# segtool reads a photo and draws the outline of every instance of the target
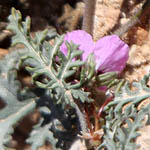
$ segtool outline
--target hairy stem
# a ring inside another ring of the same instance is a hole
[[[93,35],[93,28],[94,22],[93,21],[95,9],[96,0],[84,0],[85,4],[85,8],[83,18],[82,30],[84,30],[90,34]]]
[[[142,18],[143,14],[144,16],[144,12],[145,12],[149,9],[149,5],[150,1],[148,0],[144,3],[144,4],[142,8],[142,9],[139,10],[135,15],[136,16],[134,16],[129,20],[131,21],[129,21],[125,24],[123,25],[118,29],[111,34],[115,34],[121,37],[122,35],[134,26],[139,22],[140,18]]]
[[[85,132],[83,133],[87,132],[87,125],[86,120],[84,115],[80,110],[77,104],[74,104],[75,107],[74,107],[76,111],[77,115],[79,119],[80,125],[82,132]]]
[[[72,102],[74,106],[73,107],[75,108],[77,116],[78,116],[79,121],[82,132],[87,132],[88,130],[87,129],[87,125],[86,120],[84,115],[80,110],[77,104],[75,103],[71,93],[69,91],[68,96],[69,98],[71,102]]]

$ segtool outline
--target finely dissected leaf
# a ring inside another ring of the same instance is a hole
[[[76,118],[75,114],[70,113],[70,110],[64,111],[64,109],[62,109],[61,105],[54,104],[53,101],[48,100],[50,99],[50,98],[48,94],[44,94],[40,99],[42,100],[38,101],[41,103],[40,106],[41,119],[39,123],[38,124],[34,126],[33,130],[31,132],[30,136],[27,140],[27,143],[30,143],[33,149],[37,149],[41,146],[48,142],[53,148],[54,149],[59,149],[59,148],[63,149],[67,149],[71,142],[73,142],[75,137],[76,137],[77,132],[74,128],[73,126],[77,126],[78,127]]]
[[[143,120],[145,116],[146,115],[150,115],[150,106],[147,106],[141,109],[142,110],[137,110],[137,107],[139,103],[147,98],[149,98],[150,96],[149,91],[150,93],[150,88],[147,87],[147,82],[149,78],[149,75],[147,75],[141,81],[137,83],[132,84],[136,87],[136,91],[132,92],[127,84],[123,87],[123,88],[120,94],[116,95],[114,99],[115,100],[111,102],[105,107],[105,111],[109,114],[106,117],[106,123],[104,126],[105,135],[104,136],[104,140],[102,144],[100,145],[98,149],[104,148],[113,150],[130,150],[137,149],[138,145],[134,142],[138,135],[139,137],[138,129],[142,127]],[[129,104],[126,107],[125,104]]]
[[[30,138],[29,138],[25,141],[30,144],[31,144],[31,149],[33,150],[37,150],[41,145],[42,147],[47,140],[48,143],[49,141],[52,146],[52,149],[55,150],[61,150],[58,148],[56,148],[57,139],[54,138],[53,134],[50,130],[50,129],[52,125],[52,123],[47,124],[42,126],[42,124],[44,120],[42,118],[39,123],[39,124],[36,125],[32,131],[30,135]]]
[[[122,92],[121,93],[116,95],[113,101],[108,104],[105,108],[105,110],[109,109],[111,107],[116,106],[114,110],[115,113],[117,113],[121,110],[124,105],[128,103],[137,104],[141,102],[143,100],[150,97],[150,87],[149,89],[146,85],[150,75],[146,75],[140,82],[137,82],[133,83],[133,87],[134,86],[136,90],[135,91],[131,91],[128,84],[127,84],[122,88]]]
[[[21,119],[26,115],[32,111],[33,111],[36,105],[35,100],[36,99],[26,99],[25,101],[21,102],[18,98],[18,92],[22,90],[21,89],[19,81],[16,80],[16,70],[14,69],[18,68],[18,59],[19,57],[18,52],[14,52],[14,53],[8,55],[5,59],[0,61],[0,96],[1,100],[5,103],[5,107],[0,110],[0,149],[3,150],[7,147],[4,146],[4,144],[6,144],[10,141],[11,137],[11,135],[13,132],[14,131],[13,126]]]
[[[109,111],[109,117],[107,118],[106,119],[106,124],[104,127],[105,132],[104,139],[103,143],[99,146],[98,150],[99,150],[103,147],[104,147],[109,150],[109,149],[114,150],[130,150],[137,149],[138,146],[136,145],[135,141],[136,137],[140,135],[138,132],[138,129],[142,127],[142,122],[146,114],[150,115],[150,107],[148,106],[144,108],[139,111],[138,112],[136,108],[133,104],[132,107],[130,104],[130,106],[132,110],[128,115],[127,117],[125,113],[126,111],[126,109],[124,110],[125,112],[121,113],[120,112],[117,116],[114,114],[115,115],[110,118],[110,113],[112,113],[112,111]]]
[[[8,29],[14,31],[15,35],[12,40],[13,45],[14,44],[21,43],[25,45],[27,47],[28,51],[27,53],[23,53],[22,61],[23,60],[24,60],[24,64],[27,66],[27,70],[32,73],[33,80],[38,86],[43,88],[47,88],[52,91],[51,92],[51,97],[55,97],[58,103],[62,102],[70,105],[74,107],[74,103],[73,99],[74,95],[76,97],[73,90],[75,89],[80,93],[78,96],[82,102],[86,102],[85,101],[89,102],[91,101],[85,92],[78,89],[82,86],[82,82],[78,81],[77,82],[73,80],[73,81],[68,82],[67,80],[71,78],[79,69],[83,64],[84,66],[84,62],[78,59],[76,61],[75,58],[80,57],[80,56],[83,52],[79,50],[77,50],[78,46],[72,43],[66,43],[67,49],[68,47],[68,52],[67,56],[64,56],[60,50],[60,45],[62,44],[63,40],[63,36],[58,36],[55,38],[55,42],[52,46],[46,39],[48,30],[44,30],[46,31],[36,33],[34,38],[30,36],[30,19],[27,17],[25,21],[21,23],[22,19],[21,14],[13,8],[12,13],[9,17],[10,24],[8,25]],[[37,81],[37,80],[39,76],[45,77],[42,79],[44,80]],[[53,36],[53,31],[52,34]]]

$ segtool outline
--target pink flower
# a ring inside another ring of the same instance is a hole
[[[86,61],[87,58],[89,54],[93,52],[94,43],[93,42],[91,35],[86,32],[82,30],[77,30],[70,32],[65,35],[64,40],[65,41],[72,42],[71,41],[75,44],[80,45],[79,48],[81,50],[85,52],[82,55],[82,60],[85,61]],[[61,48],[61,51],[65,54],[63,55],[67,55],[67,48],[65,44],[65,42],[61,45],[60,50]]]
[[[128,59],[129,48],[127,44],[121,40],[120,39],[117,35],[106,36],[102,38],[95,43],[93,42],[92,38],[89,34],[82,30],[77,30],[75,31],[74,31],[67,33],[64,39],[64,41],[73,42],[74,44],[78,44],[80,50],[83,50],[82,59],[84,62],[88,58],[89,54],[94,53],[96,65],[96,70],[103,72],[112,72],[114,71],[121,72],[124,68]],[[61,45],[60,50],[65,54],[63,55],[67,55],[67,49],[65,42]]]

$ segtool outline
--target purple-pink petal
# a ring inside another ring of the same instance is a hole
[[[65,41],[67,41],[70,43],[71,41],[75,44],[79,45],[79,50],[83,50],[82,59],[83,61],[87,61],[86,60],[89,55],[89,54],[94,53],[96,64],[96,70],[103,72],[109,72],[116,71],[120,73],[124,68],[128,59],[129,48],[127,44],[121,40],[120,39],[117,35],[106,36],[99,40],[95,43],[93,41],[91,35],[86,32],[82,30],[77,30],[70,32],[65,35],[63,44],[61,45],[60,50],[65,54],[63,55],[67,55],[67,48],[65,44]]]
[[[94,49],[94,53],[96,61],[96,70],[104,72],[109,72],[116,71],[121,72],[124,68],[128,59],[128,55],[129,49],[128,45],[124,42],[120,40],[120,38],[116,35],[112,35],[110,36],[106,36],[96,42]]]
[[[71,32],[70,32],[66,34],[64,38],[64,43],[61,45],[60,50],[65,54],[63,55],[67,55],[67,50],[68,52],[66,45],[65,46],[65,41],[68,41],[70,43],[71,41],[75,44],[79,45],[79,50],[81,50],[85,52],[82,55],[82,60],[85,61],[86,61],[87,58],[89,54],[93,52],[94,43],[93,42],[91,35],[86,32],[82,30],[76,30]]]

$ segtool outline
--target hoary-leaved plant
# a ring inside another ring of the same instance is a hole
[[[104,130],[104,134],[102,138],[98,138],[99,141],[97,145],[92,138],[90,126],[90,120],[93,128],[94,124],[93,122],[94,118],[91,114],[89,120],[85,110],[92,107],[96,108],[96,114],[98,106],[94,99],[92,99],[93,91],[93,85],[96,88],[104,85],[109,87],[120,81],[116,79],[117,75],[115,72],[108,72],[100,74],[95,71],[95,63],[93,53],[89,56],[86,62],[81,60],[80,57],[83,53],[77,45],[72,42],[65,42],[68,51],[64,54],[60,48],[63,42],[64,36],[60,36],[53,30],[45,30],[40,32],[36,32],[34,36],[31,36],[30,31],[30,19],[28,16],[23,22],[20,12],[13,8],[11,14],[8,19],[10,23],[7,28],[13,32],[12,43],[13,45],[22,44],[26,47],[23,49],[17,50],[7,55],[4,59],[0,61],[0,98],[6,104],[0,111],[0,150],[5,150],[9,149],[8,144],[11,140],[16,125],[25,116],[36,109],[38,109],[41,115],[38,124],[34,126],[26,142],[31,145],[31,150],[37,150],[47,142],[51,144],[51,148],[55,150],[64,150],[69,149],[74,140],[78,138],[78,134],[84,133],[80,136],[82,140],[87,140],[87,149],[95,149],[100,150],[104,148],[107,150],[130,150],[137,149],[135,142],[136,137],[139,135],[137,131],[142,125],[142,121],[146,115],[150,115],[150,108],[147,106],[140,110],[137,109],[138,104],[145,99],[150,97],[149,93],[150,89],[146,86],[149,76],[147,76],[140,82],[135,84],[138,90],[134,93],[130,90],[126,83],[117,95],[116,93],[113,101],[106,105],[105,109],[106,115],[102,118],[104,119],[103,126],[99,128]],[[29,72],[32,78],[33,87],[23,87],[18,79],[18,71],[24,67]],[[96,117],[98,124],[102,124],[101,119]],[[83,135],[90,135],[91,138],[88,138]],[[101,104],[104,100],[101,97]],[[124,108],[127,103],[129,105]],[[107,66],[105,68],[107,71]]]

